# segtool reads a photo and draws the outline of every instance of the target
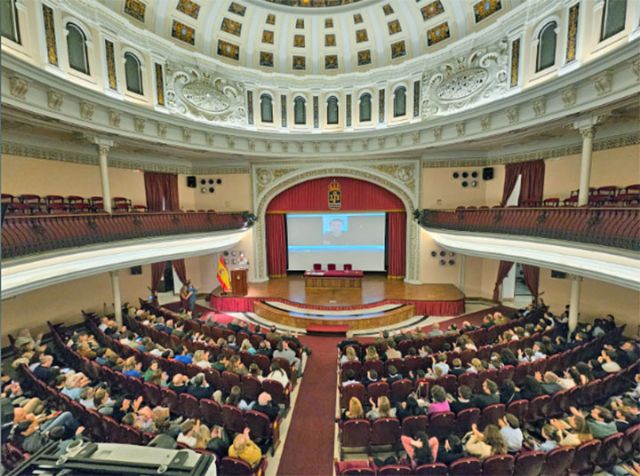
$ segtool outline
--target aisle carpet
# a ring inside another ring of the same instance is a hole
[[[312,355],[308,360],[293,414],[291,423],[278,471],[278,475],[332,475],[336,390],[337,343],[341,340],[339,338],[302,336],[301,341],[312,350]]]

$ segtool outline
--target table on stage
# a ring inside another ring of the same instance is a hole
[[[359,270],[327,270],[323,271],[307,271],[304,275],[306,288],[362,288],[362,279],[364,275],[363,271]]]

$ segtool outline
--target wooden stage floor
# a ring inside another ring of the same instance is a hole
[[[464,294],[456,286],[449,284],[425,284],[417,285],[407,284],[400,280],[388,280],[385,275],[365,274],[362,283],[362,288],[342,289],[306,289],[303,274],[292,274],[287,278],[272,279],[264,283],[249,283],[247,297],[258,298],[280,298],[307,305],[338,306],[365,305],[389,299],[417,301],[457,301],[465,298]]]

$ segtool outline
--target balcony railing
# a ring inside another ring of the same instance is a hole
[[[451,210],[432,210],[426,209],[415,213],[420,225],[426,228],[514,235],[545,238],[601,245],[611,247],[635,250],[640,249],[640,208],[525,208],[515,207],[497,208],[471,208]]]
[[[105,214],[41,215],[12,216],[6,217],[2,225],[2,255],[3,259],[21,256],[48,251],[125,240],[195,233],[212,232],[226,230],[239,230],[251,226],[255,220],[254,216],[246,212],[221,213],[213,212],[162,212],[158,213]]]

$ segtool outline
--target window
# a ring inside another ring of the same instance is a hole
[[[331,125],[335,125],[339,123],[339,116],[338,99],[334,96],[330,96],[327,101],[327,124]]]
[[[294,103],[294,123],[298,125],[302,125],[306,124],[306,100],[301,96],[295,98]]]
[[[126,86],[128,91],[141,95],[143,94],[142,71],[141,64],[138,58],[132,53],[127,52],[124,56],[125,60],[125,70]]]
[[[546,24],[540,31],[538,35],[537,53],[536,72],[543,70],[554,65],[556,52],[556,43],[557,37],[556,33],[557,23],[553,21]]]
[[[86,35],[80,27],[72,23],[68,23],[66,26],[67,36],[67,43],[69,67],[75,70],[88,75],[89,74],[89,66]]]
[[[260,101],[261,121],[264,123],[273,123],[273,108],[272,99],[270,95],[266,94],[262,94],[260,97]]]
[[[372,99],[371,95],[368,92],[360,96],[359,109],[359,122],[367,122],[371,121],[372,113],[371,99]]]
[[[406,115],[406,87],[402,86],[396,89],[394,93],[394,117],[398,117]]]
[[[606,39],[625,29],[627,2],[627,0],[605,0],[603,11],[601,31],[601,41]]]
[[[16,4],[16,0],[0,0],[0,13],[1,35],[17,43],[20,43],[20,37]]]

